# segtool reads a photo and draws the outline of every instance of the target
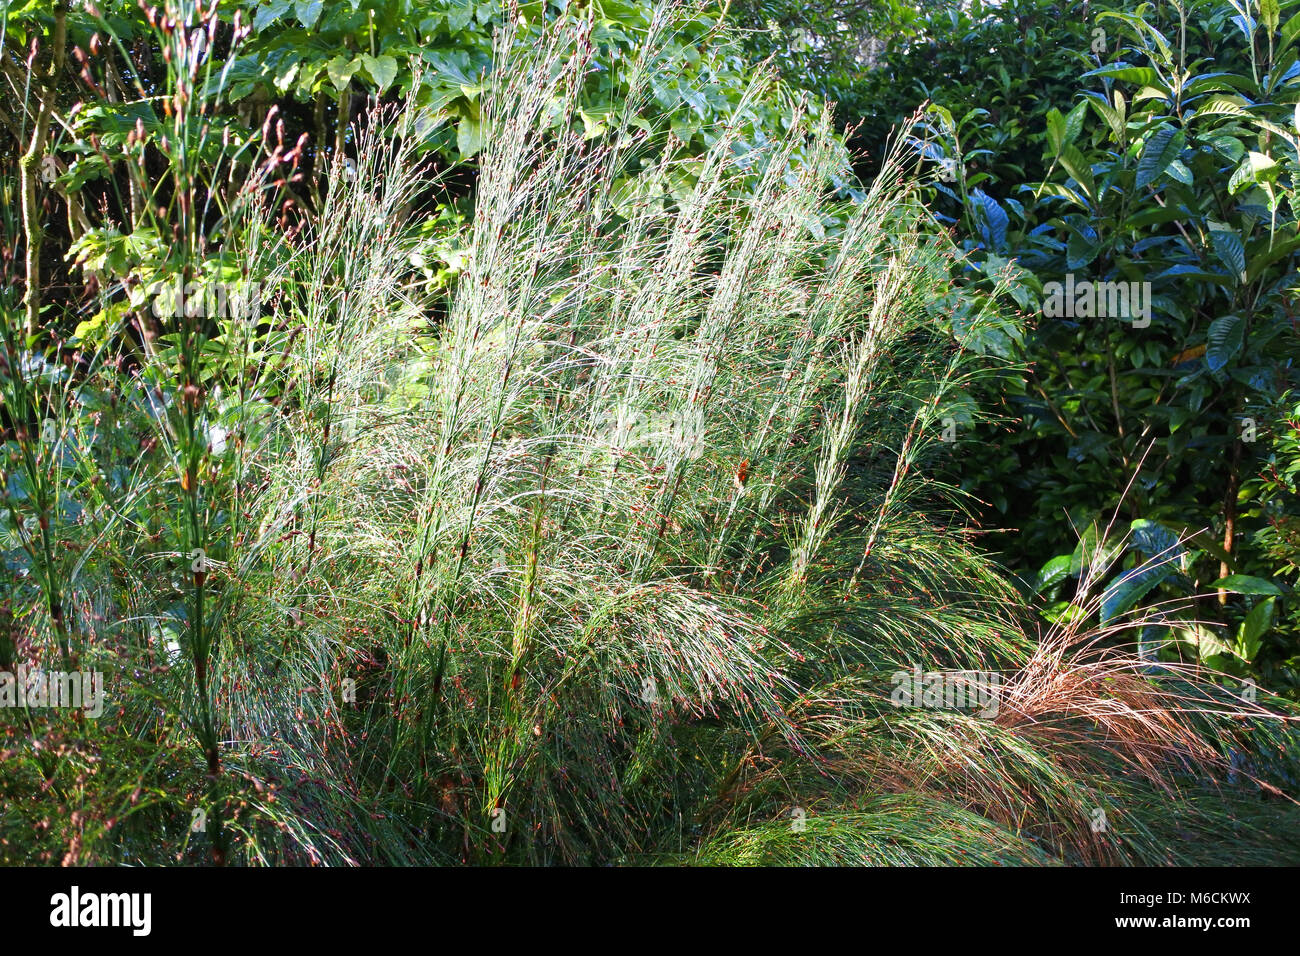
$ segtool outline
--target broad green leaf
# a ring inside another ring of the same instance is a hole
[[[1163,126],[1152,133],[1145,143],[1137,168],[1136,185],[1139,189],[1156,182],[1183,150],[1186,143],[1186,137],[1183,130],[1170,126]]]
[[[482,148],[482,131],[478,120],[470,117],[465,117],[457,124],[457,148],[463,161],[471,158]]]
[[[1100,621],[1104,626],[1132,609],[1151,591],[1174,574],[1177,567],[1176,562],[1166,556],[1152,559],[1124,573],[1107,586],[1102,595],[1099,616]]]
[[[283,72],[279,74],[274,78],[273,83],[276,88],[282,92],[286,91],[292,86],[300,68],[300,62],[294,62]]]
[[[1128,217],[1124,222],[1124,228],[1129,229],[1136,229],[1186,219],[1188,214],[1182,209],[1168,206],[1164,207],[1154,206]]]
[[[1253,660],[1262,645],[1262,638],[1272,625],[1274,608],[1277,598],[1269,597],[1255,605],[1238,628],[1237,637],[1237,651],[1242,658],[1247,661]]]
[[[1239,281],[1246,281],[1246,257],[1245,248],[1240,237],[1236,232],[1225,229],[1212,229],[1209,234],[1212,247],[1217,257]]]
[[[398,63],[394,57],[387,55],[382,55],[376,58],[362,53],[360,59],[367,72],[381,93],[385,90],[395,81],[398,69]]]
[[[1101,94],[1090,94],[1084,102],[1093,108],[1107,124],[1111,131],[1113,139],[1117,142],[1125,142],[1125,124],[1120,112]]]
[[[1135,519],[1130,525],[1132,548],[1142,552],[1153,558],[1176,558],[1181,556],[1184,550],[1176,533],[1157,522],[1145,519]]]
[[[607,129],[606,122],[609,114],[605,111],[590,112],[583,110],[579,110],[579,115],[584,127],[584,138],[589,139],[596,138],[604,134]]]
[[[253,20],[253,26],[256,31],[262,31],[269,25],[277,20],[293,7],[292,0],[270,0],[258,8]]]
[[[1044,183],[1037,191],[1041,197],[1047,197],[1062,198],[1081,207],[1087,207],[1088,203],[1086,198],[1074,190],[1058,183]]]
[[[1152,280],[1157,280],[1177,277],[1182,279],[1195,280],[1215,283],[1226,287],[1233,284],[1233,280],[1221,273],[1209,272],[1187,263],[1180,263],[1152,276]]]
[[[453,33],[457,33],[466,29],[474,18],[474,9],[472,4],[466,0],[452,0],[446,13],[448,29]]]
[[[323,0],[296,0],[295,7],[296,16],[303,27],[310,30],[315,26],[321,14],[323,7]]]
[[[1236,88],[1234,84],[1242,80],[1238,75],[1228,72],[1214,72],[1197,76],[1186,81],[1183,88],[1184,100],[1208,93],[1222,93]]]
[[[1235,163],[1239,163],[1246,154],[1246,148],[1236,136],[1226,135],[1212,137],[1209,142],[1213,149],[1225,158]]]
[[[352,77],[361,65],[361,61],[356,59],[350,60],[340,55],[333,58],[326,64],[327,75],[337,91],[341,93],[349,86]]]
[[[1064,140],[1066,144],[1073,143],[1081,133],[1088,106],[1086,102],[1081,101],[1074,107],[1066,117],[1066,132]]]
[[[1123,541],[1113,538],[1107,538],[1103,543],[1098,526],[1094,522],[1084,530],[1071,556],[1070,574],[1077,576],[1090,575],[1097,577],[1105,574],[1124,549]]]
[[[1268,156],[1251,150],[1228,182],[1229,193],[1234,195],[1251,185],[1261,182],[1270,182],[1276,179],[1279,171],[1278,164]]]
[[[1067,601],[1058,601],[1044,608],[1042,613],[1045,619],[1054,624],[1067,625],[1086,618],[1086,611],[1074,603]]]
[[[1212,589],[1220,589],[1248,595],[1282,596],[1284,592],[1274,583],[1265,579],[1247,575],[1235,574],[1217,580],[1208,586]]]
[[[1046,119],[1047,125],[1047,141],[1052,155],[1058,154],[1066,142],[1066,122],[1064,116],[1055,107],[1048,112]]]
[[[1078,148],[1072,145],[1067,145],[1060,153],[1059,160],[1067,172],[1081,187],[1089,199],[1095,202],[1095,182],[1089,165]]]
[[[1035,593],[1041,593],[1055,584],[1071,575],[1072,559],[1070,554],[1056,556],[1048,561],[1039,571],[1035,581]]]
[[[1155,660],[1158,650],[1169,641],[1171,630],[1169,626],[1146,625],[1139,630],[1138,646],[1139,656],[1148,660]]]
[[[1278,0],[1259,0],[1260,20],[1271,35],[1277,31],[1280,18],[1280,8]]]
[[[1005,244],[1009,218],[996,199],[987,195],[982,190],[974,189],[971,194],[976,207],[980,212],[979,227],[987,248],[999,249]]]
[[[1198,106],[1193,114],[1193,118],[1214,115],[1234,115],[1245,116],[1249,115],[1245,99],[1239,96],[1223,95],[1214,95]]]
[[[1166,170],[1166,174],[1171,178],[1187,186],[1192,186],[1194,177],[1191,171],[1181,160],[1175,159]]]
[[[1281,27],[1279,43],[1277,48],[1279,53],[1287,49],[1295,40],[1297,36],[1300,36],[1300,14],[1295,14]]]
[[[1071,230],[1067,243],[1067,266],[1071,269],[1079,269],[1091,263],[1096,257],[1099,250],[1096,234],[1091,235],[1081,230]]]
[[[1300,237],[1295,237],[1284,241],[1269,243],[1263,251],[1252,251],[1248,262],[1247,281],[1252,282],[1268,268],[1280,259],[1290,255],[1300,249]]]
[[[1097,77],[1106,77],[1144,86],[1161,87],[1160,78],[1155,69],[1148,67],[1139,67],[1124,65],[1113,65],[1090,71],[1082,74],[1082,78]]]
[[[948,109],[936,103],[931,103],[925,112],[938,116],[945,129],[951,130],[955,129],[955,122],[951,113]]]
[[[1220,371],[1240,350],[1244,339],[1245,323],[1241,315],[1232,314],[1216,318],[1211,324],[1207,336],[1206,363],[1212,371]]]
[[[1179,639],[1197,648],[1197,654],[1201,661],[1205,662],[1210,658],[1222,655],[1232,655],[1233,651],[1214,629],[1207,625],[1192,621],[1186,621],[1175,627],[1175,632]]]
[[[1251,116],[1250,120],[1251,124],[1263,131],[1271,132],[1281,138],[1284,142],[1288,142],[1291,138],[1291,131],[1284,126],[1280,126],[1274,123],[1269,120],[1260,118],[1256,116]],[[1300,62],[1295,67],[1296,74],[1300,76]],[[1271,176],[1270,179],[1276,178]]]

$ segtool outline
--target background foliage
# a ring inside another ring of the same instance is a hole
[[[979,398],[1003,415],[1003,421],[960,431],[961,484],[985,502],[985,521],[1006,530],[989,541],[1048,603],[1048,615],[1079,614],[1057,574],[1082,529],[1098,524],[1138,535],[1116,566],[1118,590],[1128,598],[1136,567],[1179,537],[1178,566],[1138,580],[1139,595],[1113,605],[1126,611],[1181,595],[1202,595],[1170,630],[1152,630],[1150,640],[1178,639],[1162,656],[1198,657],[1235,674],[1253,674],[1294,694],[1298,644],[1289,595],[1295,570],[1280,542],[1294,540],[1296,513],[1290,398],[1295,386],[1297,240],[1295,207],[1297,115],[1300,85],[1295,4],[1076,5],[1030,2],[934,12],[886,53],[886,65],[863,79],[879,108],[859,134],[874,145],[924,97],[934,104],[919,137],[935,176],[935,208],[965,248],[964,280],[976,290],[991,291],[994,276],[1010,278],[1003,301],[1022,316],[1025,340],[992,343],[993,350],[1023,364]],[[1116,318],[1050,317],[1042,314],[1043,286],[1071,275],[1083,280],[1150,282],[1154,317],[1146,329]],[[1159,525],[1157,552],[1138,540]],[[1230,575],[1246,593],[1216,586]]]

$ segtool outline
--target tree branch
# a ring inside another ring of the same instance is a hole
[[[26,243],[26,287],[24,301],[28,335],[34,335],[40,330],[40,254],[44,233],[37,201],[37,178],[44,154],[56,95],[57,79],[63,68],[66,51],[66,16],[68,9],[68,0],[60,0],[56,3],[51,64],[39,93],[40,104],[30,144],[20,161],[20,183]]]

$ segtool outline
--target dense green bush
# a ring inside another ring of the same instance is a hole
[[[885,102],[871,136],[929,95],[936,104],[917,136],[935,170],[937,210],[956,229],[965,251],[964,283],[1021,311],[1028,330],[1022,350],[1010,336],[999,352],[1025,365],[979,397],[1002,413],[1003,424],[961,429],[956,450],[979,448],[980,454],[959,454],[962,485],[985,502],[987,523],[1012,530],[989,541],[1050,602],[1049,615],[1082,613],[1059,574],[1083,528],[1116,526],[1130,537],[1102,611],[1119,615],[1182,595],[1206,595],[1146,635],[1167,659],[1189,656],[1295,694],[1300,682],[1290,586],[1295,566],[1278,548],[1296,518],[1294,484],[1283,477],[1293,428],[1283,411],[1296,374],[1296,109],[1300,91],[1295,4],[1200,3],[1129,9],[1032,1],[930,17],[924,43],[910,42],[892,52],[888,67],[863,82]],[[1150,295],[1141,316],[1066,315],[1046,305],[1067,281],[1127,283]],[[1234,599],[1216,583],[1229,575],[1249,596]],[[1157,570],[1143,564],[1156,555],[1172,559]]]

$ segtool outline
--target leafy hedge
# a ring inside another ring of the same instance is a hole
[[[1165,658],[1190,656],[1242,677],[1249,674],[1294,693],[1300,686],[1295,602],[1290,600],[1297,521],[1292,390],[1296,387],[1298,235],[1296,209],[1300,23],[1295,4],[1209,2],[1128,8],[1029,1],[930,15],[918,39],[901,42],[862,83],[883,106],[864,128],[874,141],[926,96],[935,103],[916,137],[933,174],[939,218],[954,229],[966,252],[962,282],[1019,313],[1026,337],[974,343],[1018,364],[979,399],[1002,414],[1002,425],[960,427],[956,435],[961,484],[986,503],[985,521],[1003,529],[990,541],[1047,602],[1047,615],[1080,614],[1085,595],[1072,595],[1046,566],[1093,526],[1130,535],[1130,547],[1119,550],[1115,587],[1133,599],[1105,606],[1116,614],[1182,595],[1201,595],[1172,623],[1149,632]],[[1107,291],[1145,294],[1141,315],[1101,315],[1088,295],[1061,309],[1061,292],[1111,282]],[[1174,564],[1142,579],[1140,596],[1127,586],[1153,556],[1141,537],[1155,526],[1183,541]],[[1277,580],[1265,600],[1217,582],[1230,575]]]

